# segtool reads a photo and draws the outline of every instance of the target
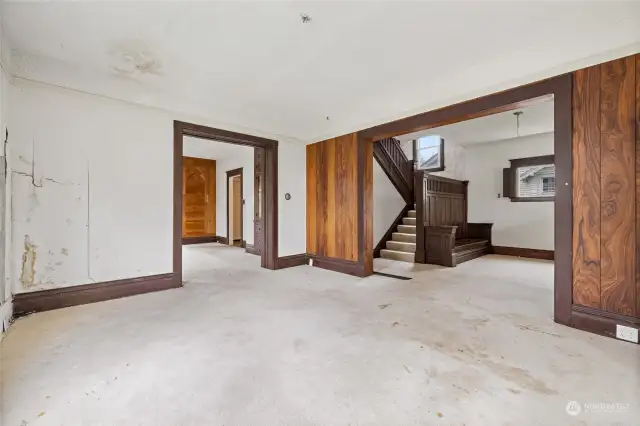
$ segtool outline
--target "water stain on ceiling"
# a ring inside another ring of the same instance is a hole
[[[115,72],[120,75],[133,77],[147,75],[161,75],[162,63],[146,42],[140,39],[133,39],[129,40],[121,40],[112,43],[106,51],[111,60],[111,69]]]

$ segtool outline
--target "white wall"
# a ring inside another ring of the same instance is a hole
[[[399,139],[400,143],[401,146],[404,152],[408,159],[413,160],[414,155],[413,148],[413,140],[405,140]]]
[[[466,149],[455,141],[450,139],[444,141],[445,165],[445,170],[440,172],[434,172],[431,174],[459,180],[465,180],[467,179],[465,171],[466,165]]]
[[[15,167],[12,186],[13,208],[12,268],[14,293],[170,272],[172,267],[172,180],[173,120],[198,121],[159,110],[17,79],[10,90],[11,158]],[[291,191],[293,203],[279,201],[279,255],[305,252],[305,147],[281,142],[279,150],[279,200],[283,200],[285,191]],[[36,254],[34,278],[21,281],[23,255],[25,251],[25,240]]]
[[[374,239],[374,247],[378,244],[390,226],[404,207],[407,204],[394,186],[376,160],[374,158],[373,163],[373,217]]]
[[[28,84],[16,79],[21,85],[13,87],[11,112],[14,171],[13,189],[13,233],[15,293],[170,272],[172,268],[172,116],[140,107],[51,87]],[[35,273],[32,281],[22,267],[27,240],[35,254]]]
[[[278,238],[279,256],[285,256],[295,254],[306,253],[306,146],[301,144],[280,141],[278,159],[278,210],[279,214],[278,229]],[[290,200],[285,199],[285,193],[290,193]]]
[[[448,177],[453,179],[464,180],[466,179],[465,171],[466,155],[466,148],[455,141],[451,139],[445,139],[445,170],[441,172],[432,172],[433,175]],[[400,143],[403,150],[409,159],[413,160],[413,144],[412,140],[404,140],[404,138],[400,138]]]
[[[249,244],[254,244],[254,228],[253,224],[254,204],[254,149],[249,147],[238,147],[238,154],[235,156],[216,161],[216,235],[227,237],[227,190],[226,185],[227,181],[226,174],[227,171],[239,168],[243,168],[243,198],[245,201],[243,208],[243,236],[245,241]]]
[[[4,144],[5,138],[5,132],[9,126],[9,99],[11,79],[11,49],[1,27],[0,28],[0,142],[2,149],[1,156],[4,160],[0,163],[0,170],[4,184],[3,195],[0,199],[2,215],[0,219],[0,261],[3,262],[0,275],[0,339],[3,330],[7,330],[12,313],[11,298],[12,294],[11,281],[11,214],[11,169],[12,165],[10,156],[11,148],[10,144]]]
[[[509,160],[528,157],[553,154],[553,132],[491,143],[466,146],[466,175],[469,182],[469,193],[468,218],[469,222],[494,222],[492,237],[494,245],[526,248],[554,250],[554,202],[512,202],[507,198],[497,198],[502,192],[502,169],[510,166]]]

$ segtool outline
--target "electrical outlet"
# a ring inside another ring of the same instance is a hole
[[[309,259],[309,265],[312,266],[313,266],[313,259]]]
[[[638,329],[631,327],[621,325],[617,324],[616,327],[616,337],[619,339],[637,343],[639,342],[639,338]]]

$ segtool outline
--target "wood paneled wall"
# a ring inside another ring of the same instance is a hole
[[[306,154],[307,170],[307,253],[317,256],[358,262],[358,177],[357,173],[358,159],[358,139],[356,133],[308,145]]]
[[[423,212],[425,225],[446,225],[450,226],[454,225],[459,226],[458,236],[462,236],[466,235],[467,210],[467,181],[461,181],[444,177],[425,174],[423,178],[423,195],[424,205]]]
[[[576,71],[574,75],[573,98],[573,303],[621,315],[640,317],[640,269],[637,265],[640,243],[640,54]]]

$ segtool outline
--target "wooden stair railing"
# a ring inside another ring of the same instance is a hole
[[[374,157],[378,162],[385,173],[403,198],[407,204],[413,204],[414,200],[413,195],[413,161],[409,160],[403,150],[398,140],[394,138],[387,138],[374,142]]]

